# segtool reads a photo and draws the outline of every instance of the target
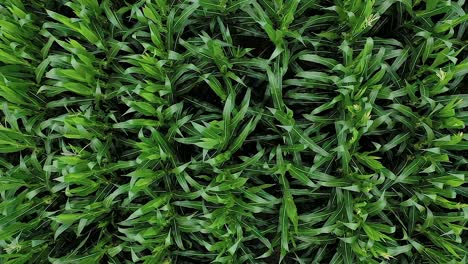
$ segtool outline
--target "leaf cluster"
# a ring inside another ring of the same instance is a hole
[[[462,0],[49,0],[1,0],[0,9],[0,263],[345,263],[463,263],[467,262],[468,133],[468,93],[467,4]]]

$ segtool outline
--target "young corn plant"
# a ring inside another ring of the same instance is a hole
[[[363,263],[427,263],[460,264],[468,262],[467,248],[468,194],[468,87],[468,4],[461,0],[69,0],[1,0],[0,5],[0,264],[36,263],[327,263],[340,264]]]

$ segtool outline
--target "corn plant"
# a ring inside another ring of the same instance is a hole
[[[468,120],[468,4],[460,0],[0,0],[0,263],[83,263],[345,263],[435,263],[452,264],[468,262],[467,246],[468,196],[468,134],[464,134]]]

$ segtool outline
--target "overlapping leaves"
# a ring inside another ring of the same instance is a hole
[[[118,1],[102,0],[44,1],[6,0],[0,3],[0,259],[2,263],[280,263],[465,263],[466,255],[467,188],[466,184],[468,139],[465,126],[468,122],[466,78],[468,71],[466,28],[468,18],[465,1],[424,0],[346,1],[256,0]]]

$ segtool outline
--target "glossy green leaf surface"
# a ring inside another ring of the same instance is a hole
[[[73,0],[1,0],[0,5],[0,264],[36,263],[230,263],[343,263],[426,263],[461,264],[467,262],[468,179],[468,63],[467,2],[461,0]]]

